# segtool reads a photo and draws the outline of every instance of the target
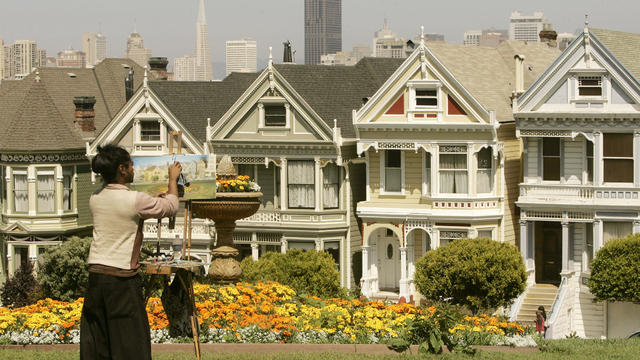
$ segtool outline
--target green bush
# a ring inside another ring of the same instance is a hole
[[[15,307],[21,307],[35,303],[41,296],[39,284],[37,282],[33,274],[33,267],[32,262],[28,261],[23,264],[13,276],[8,278],[6,282],[3,284],[0,296],[2,300],[2,304],[5,306],[11,305]]]
[[[331,255],[323,251],[303,251],[299,249],[291,249],[285,254],[270,252],[263,255],[259,260],[254,262],[251,258],[245,258],[241,263],[243,273],[242,280],[247,282],[266,281],[276,281],[292,287],[300,295],[307,295],[325,298],[345,296],[345,292],[340,286],[339,273],[336,269],[336,264]]]
[[[597,252],[592,264],[591,274],[588,284],[591,291],[599,301],[615,301],[640,302],[640,278],[638,275],[640,272],[640,234],[626,236],[627,237],[610,241]]]
[[[89,253],[91,238],[72,237],[59,246],[49,250],[43,255],[43,260],[38,272],[38,280],[42,286],[43,294],[47,297],[64,301],[72,301],[77,298],[84,296],[88,281],[88,271],[87,258]]]
[[[524,264],[521,255],[515,246],[495,241],[486,238],[458,240],[432,251],[427,252],[416,264],[415,283],[420,293],[428,299],[466,306],[475,314],[480,310],[486,310],[507,305],[525,289],[526,275]]]

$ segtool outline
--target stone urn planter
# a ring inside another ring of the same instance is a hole
[[[248,217],[256,213],[260,206],[260,198],[264,195],[260,192],[240,192],[216,192],[216,198],[209,200],[193,200],[191,205],[192,211],[196,216],[212,220],[216,229],[217,237],[215,248],[213,238],[211,242],[211,262],[208,273],[211,278],[220,283],[236,282],[242,273],[237,257],[239,253],[233,243],[233,234],[236,225],[234,221]],[[236,178],[237,174],[229,156],[225,155],[218,166],[217,180],[231,180]]]

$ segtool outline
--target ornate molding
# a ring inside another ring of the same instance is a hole
[[[64,162],[88,161],[88,159],[84,153],[72,153],[68,154],[67,153],[63,154],[0,154],[0,161],[7,163],[41,163]]]
[[[610,117],[599,117],[607,114],[580,115],[584,117],[566,118],[567,113],[558,113],[557,116],[561,116],[560,118],[550,117],[526,118],[521,118],[517,119],[517,127],[520,128],[521,133],[527,129],[547,129],[551,130],[559,128],[589,129],[600,128],[614,128],[621,129],[626,128],[635,129],[640,127],[640,118],[635,114],[629,114],[628,117],[613,117],[616,115],[608,114]]]
[[[523,137],[572,137],[572,132],[567,130],[550,130],[536,129],[534,130],[530,129],[528,130],[524,129],[520,131],[520,136]]]

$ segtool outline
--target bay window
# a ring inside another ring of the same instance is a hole
[[[439,164],[440,169],[439,171],[440,193],[451,194],[464,194],[468,193],[468,180],[467,157],[467,147],[464,145],[449,145],[440,147]]]
[[[543,138],[543,180],[552,181],[559,181],[561,176],[561,169],[560,142],[560,138]]]
[[[400,150],[386,150],[384,153],[384,192],[401,192],[403,184],[402,183],[402,154]]]
[[[492,192],[492,153],[491,148],[484,148],[477,153],[477,183],[476,189],[477,193],[488,193]]]
[[[587,165],[586,163],[587,181],[589,183],[593,183],[593,177],[594,161],[593,142],[587,140],[586,143],[586,157]]]
[[[72,197],[73,193],[73,167],[63,167],[63,182],[62,180],[63,188],[63,199],[62,203],[64,211],[69,211],[73,210],[73,201]]]
[[[55,178],[53,170],[37,170],[37,211],[40,213],[51,213],[55,211]]]
[[[288,208],[315,208],[315,181],[314,177],[315,171],[315,162],[312,160],[288,160],[287,165],[288,195]]]
[[[328,163],[323,169],[323,207],[326,209],[339,208],[339,193],[340,173],[340,169],[337,165],[332,163]]]
[[[603,222],[603,245],[604,245],[611,240],[622,238],[626,237],[632,233],[632,222]]]
[[[634,176],[633,141],[633,134],[629,133],[605,133],[603,136],[603,150],[604,172],[604,182],[633,182]]]
[[[27,169],[26,168],[22,169],[13,169],[13,185],[14,211],[18,213],[28,212],[29,208],[28,190],[28,186]]]

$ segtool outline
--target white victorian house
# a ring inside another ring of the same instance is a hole
[[[515,303],[513,316],[524,320],[520,314],[534,311],[537,306],[543,304],[551,308],[550,337],[561,338],[574,332],[581,337],[621,337],[640,327],[640,310],[637,305],[595,303],[586,283],[594,255],[607,241],[640,231],[640,61],[636,55],[640,44],[640,35],[585,28],[584,31],[518,100],[514,110],[518,136],[523,142],[523,179],[517,204],[520,209],[520,247],[529,275],[527,292]]]

